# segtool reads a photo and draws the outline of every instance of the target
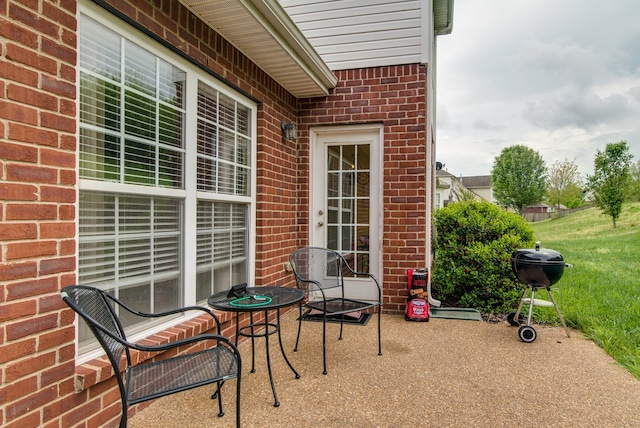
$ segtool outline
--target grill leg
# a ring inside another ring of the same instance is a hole
[[[519,316],[521,312],[524,302],[524,298],[525,298],[528,292],[528,287],[525,287],[525,289],[521,298],[516,312],[514,318],[515,320],[519,320]]]
[[[551,287],[547,287],[547,290],[551,300],[555,308],[561,322],[563,326],[568,337],[570,337],[570,332],[561,313],[550,288]]]
[[[527,322],[527,326],[530,326],[531,324],[533,309],[534,308],[535,294],[536,288],[532,286],[531,291],[531,296],[529,306]]]

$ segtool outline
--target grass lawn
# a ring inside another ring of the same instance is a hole
[[[561,311],[569,325],[580,330],[599,345],[620,364],[625,367],[640,380],[640,203],[625,204],[615,230],[610,217],[604,215],[595,207],[559,218],[533,223],[536,240],[541,242],[542,247],[558,251],[573,268],[565,270],[564,275],[552,288]],[[554,308],[535,307],[536,322],[559,323]],[[540,298],[546,298],[546,291],[540,291]]]

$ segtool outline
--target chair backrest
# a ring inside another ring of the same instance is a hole
[[[304,289],[312,289],[315,287],[322,289],[328,289],[343,286],[342,267],[343,269],[343,258],[336,251],[324,248],[314,247],[306,247],[295,250],[290,256],[290,262],[294,273],[296,277],[298,287]]]
[[[126,356],[126,362],[129,366],[131,361],[129,349],[116,339],[127,340],[124,330],[114,309],[109,302],[112,298],[105,292],[96,288],[78,285],[63,288],[61,295],[66,304],[82,317],[105,351],[110,360],[118,377],[122,369],[121,365],[123,352]]]

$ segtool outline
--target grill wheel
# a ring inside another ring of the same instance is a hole
[[[534,342],[537,336],[535,329],[532,327],[528,326],[524,325],[526,326],[521,326],[518,331],[519,336],[522,341],[528,343]]]

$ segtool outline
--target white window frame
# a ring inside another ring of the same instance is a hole
[[[198,199],[223,202],[242,203],[248,205],[247,280],[252,285],[255,280],[255,238],[256,222],[256,181],[257,125],[257,103],[249,98],[229,87],[195,65],[176,54],[128,24],[95,5],[81,1],[78,5],[78,23],[82,14],[101,23],[116,33],[147,50],[160,58],[177,66],[187,73],[185,89],[185,120],[184,189],[153,187],[153,196],[160,197],[180,198],[183,202],[183,235],[181,241],[182,249],[182,284],[184,306],[196,305],[196,209]],[[198,81],[202,81],[218,91],[250,108],[250,170],[249,191],[247,196],[237,196],[197,191],[197,114],[197,96]],[[96,191],[114,194],[145,194],[143,186],[120,183],[95,181],[79,178],[77,186],[78,196],[80,191]],[[198,314],[185,314],[166,323],[153,325],[141,332],[130,335],[130,340],[138,340],[158,332],[193,317]],[[76,355],[76,362],[81,363],[97,357],[103,353],[101,348]],[[78,141],[80,129],[80,108],[77,108],[76,119]],[[77,70],[78,94],[76,102],[80,102],[79,92],[80,70],[78,65]],[[79,167],[80,156],[77,156],[76,171],[80,171]],[[76,221],[76,236],[79,236],[79,221]],[[79,254],[79,240],[76,240],[76,254]],[[79,202],[76,202],[76,212],[79,212]]]

